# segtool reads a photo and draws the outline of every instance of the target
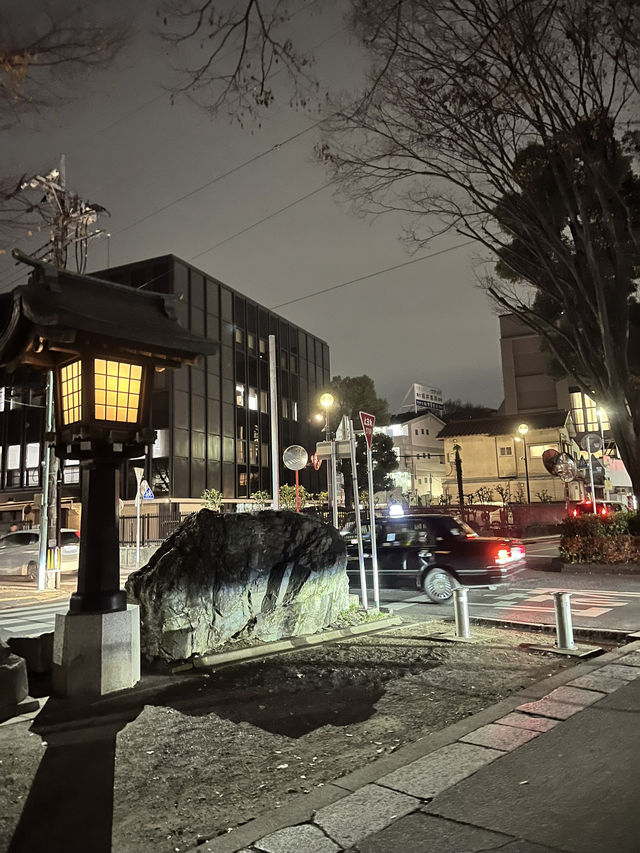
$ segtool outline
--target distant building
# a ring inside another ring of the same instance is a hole
[[[440,417],[443,413],[443,398],[441,389],[415,383],[410,386],[399,409],[400,414],[408,412],[420,413],[426,411],[430,411]]]
[[[445,468],[442,444],[437,437],[445,423],[430,411],[420,413],[406,412],[393,416],[389,425],[375,429],[392,438],[399,465],[398,469],[390,475],[394,482],[394,486],[407,498],[410,504],[425,505],[438,501],[443,491]]]

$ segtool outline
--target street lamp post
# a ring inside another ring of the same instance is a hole
[[[325,422],[324,426],[325,436],[325,440],[330,442],[331,446],[331,454],[327,470],[327,479],[328,503],[332,513],[332,521],[334,526],[338,527],[337,485],[337,475],[335,445],[333,441],[330,425],[330,410],[333,406],[335,401],[331,393],[326,392],[321,395],[320,400],[320,404],[325,411]]]
[[[459,502],[462,511],[463,511],[464,499],[462,473],[462,463],[460,453],[461,447],[456,443],[452,446],[455,453],[455,465]]]
[[[518,431],[523,442],[524,460],[527,495],[527,503],[531,504],[530,491],[529,472],[528,468],[527,449],[526,436],[529,429],[527,424],[523,423],[518,426]]]

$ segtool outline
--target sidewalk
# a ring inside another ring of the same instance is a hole
[[[392,853],[469,853],[496,850],[506,853],[634,853],[640,852],[640,764],[638,757],[640,722],[640,641],[563,672],[442,731],[437,732],[292,803],[288,808],[269,813],[193,849],[205,853]]]

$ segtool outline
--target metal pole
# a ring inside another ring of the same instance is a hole
[[[590,436],[591,435],[587,434],[587,449],[589,460],[589,464],[590,480],[592,501],[593,511],[594,514],[597,514],[597,505],[595,493],[593,472],[592,459],[590,444]]]
[[[44,466],[42,477],[42,502],[40,514],[40,535],[37,580],[37,587],[40,591],[45,589],[49,524],[50,487],[51,463],[53,448],[49,446],[49,437],[53,430],[54,386],[54,380],[53,371],[49,371],[47,379],[46,394],[46,421],[44,451],[45,449]]]
[[[373,591],[375,608],[379,610],[380,605],[379,596],[378,562],[377,557],[377,549],[375,523],[375,511],[374,496],[373,475],[372,450],[367,443],[367,457],[368,477],[369,499],[370,532],[371,538],[372,567],[373,579]]]
[[[471,637],[470,631],[468,605],[468,589],[465,587],[459,587],[453,589],[454,605],[454,611],[456,631],[456,636],[460,638],[467,639]]]
[[[531,503],[530,492],[529,473],[528,469],[527,450],[526,436],[524,434],[522,437],[523,442],[524,460],[525,473],[527,493],[527,503],[530,504]]]
[[[136,479],[136,495],[135,499],[136,513],[136,570],[139,570],[140,566],[140,550],[141,528],[141,483],[145,469],[138,467],[134,467],[133,469]]]
[[[604,432],[602,418],[602,414],[600,410],[598,415],[600,428],[601,442],[601,462],[603,470],[603,492],[605,501],[609,501],[609,493],[606,484],[607,478],[607,474],[605,462],[605,451]]]
[[[338,517],[337,483],[336,450],[335,441],[331,438],[331,456],[330,460],[331,476],[331,492],[332,514],[332,524],[337,529],[339,524]]]
[[[295,478],[296,500],[296,512],[300,514],[300,506],[299,483],[299,472],[296,468],[295,473]]]
[[[350,419],[349,424],[350,452],[352,476],[356,530],[357,534],[359,563],[362,607],[368,611],[368,602],[364,556],[359,500],[359,494],[356,461],[356,449],[355,434],[352,421]]]
[[[278,422],[277,377],[276,340],[274,335],[269,335],[269,381],[270,403],[271,449],[272,483],[273,500],[271,505],[277,511],[280,507],[279,484],[279,458]]]
[[[571,593],[567,592],[553,592],[557,640],[556,645],[558,649],[567,650],[576,648],[574,641],[570,601]]]

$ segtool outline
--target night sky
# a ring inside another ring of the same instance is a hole
[[[88,200],[102,204],[112,215],[98,224],[111,233],[111,240],[94,240],[89,251],[88,271],[171,253],[191,263],[326,340],[331,348],[332,375],[371,375],[378,391],[396,409],[413,381],[442,387],[444,395],[496,406],[500,403],[498,324],[493,307],[477,285],[474,269],[481,256],[481,248],[469,245],[290,304],[285,303],[466,242],[459,234],[444,235],[412,256],[401,240],[402,218],[393,214],[371,221],[356,217],[346,200],[324,186],[329,176],[313,157],[319,114],[289,110],[286,94],[275,80],[276,102],[260,125],[242,129],[222,116],[213,118],[183,97],[171,104],[166,88],[175,78],[172,67],[178,59],[153,33],[155,4],[146,0],[136,5],[135,35],[112,69],[74,80],[67,103],[32,115],[2,132],[3,174],[48,172],[66,154],[68,186]],[[335,90],[359,79],[363,65],[357,47],[349,42],[337,12],[311,17],[304,12],[296,16],[296,32],[306,46],[317,47],[315,72],[322,85]],[[5,290],[24,280],[24,273],[5,257],[0,257],[0,289]],[[2,240],[6,252],[15,244],[29,252],[45,242],[43,235]],[[31,0],[13,11],[26,22],[42,2]],[[308,128],[312,128],[287,144],[284,140]],[[95,4],[106,11],[119,3]]]

